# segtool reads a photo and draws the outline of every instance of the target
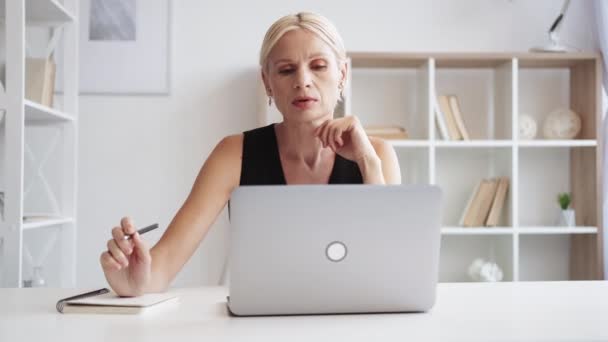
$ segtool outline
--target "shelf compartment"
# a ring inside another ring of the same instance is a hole
[[[429,167],[429,148],[417,147],[409,148],[399,147],[395,149],[400,167],[402,180],[402,184],[430,184],[429,174],[430,176]]]
[[[74,15],[69,11],[59,2],[54,0],[25,0],[25,19],[28,24],[37,25],[58,25],[69,22],[74,21]],[[6,0],[0,0],[0,17],[5,19],[6,13]]]
[[[592,175],[596,172],[595,147],[579,147],[569,148],[551,147],[540,149],[520,149],[519,154],[519,178],[520,188],[527,191],[520,191],[519,202],[519,225],[523,227],[528,226],[546,226],[551,227],[557,224],[560,209],[557,202],[557,193],[568,192],[572,193],[572,206],[576,212],[576,226],[597,227],[597,193],[596,178]]]
[[[440,265],[440,273],[439,278],[440,282],[473,282],[468,275],[468,269],[470,265],[475,259],[480,258],[496,262],[503,271],[503,281],[513,281],[513,237],[504,235],[468,236],[442,235],[441,240]]]
[[[74,15],[69,11],[60,3],[54,0],[26,0],[25,3],[26,23],[33,25],[47,25],[51,26],[74,21]],[[5,12],[6,0],[0,0],[0,17],[5,18]]]
[[[570,236],[557,234],[544,236],[532,235],[521,235],[519,241],[519,250],[520,256],[519,275],[521,281],[562,281],[570,279],[570,273],[569,269],[570,259]]]
[[[45,125],[57,123],[68,122],[74,121],[74,117],[71,115],[52,108],[47,107],[29,100],[25,100],[25,119],[26,123],[33,125]]]
[[[463,120],[471,140],[512,140],[512,134],[513,72],[514,68],[512,59],[503,57],[487,57],[481,56],[472,59],[464,57],[460,58],[448,57],[438,57],[435,61],[435,89],[436,95],[456,95],[458,100]],[[437,140],[442,136],[436,134]]]
[[[459,226],[464,211],[473,191],[482,179],[500,177],[507,177],[511,180],[498,226],[511,227],[511,214],[512,162],[512,148],[487,148],[461,149],[437,148],[436,153],[436,182],[444,191],[444,208],[442,221],[444,226],[453,227]]]
[[[560,108],[570,108],[581,117],[582,127],[577,139],[592,140],[597,140],[600,112],[598,105],[601,95],[599,82],[600,78],[600,68],[595,57],[583,55],[578,57],[574,56],[564,56],[546,60],[536,59],[532,57],[519,59],[518,81],[519,115],[529,115],[537,122],[537,138],[543,139],[543,124],[546,117],[554,110]]]
[[[427,62],[397,69],[382,68],[382,63],[372,67],[360,68],[361,62],[356,56],[351,59],[352,66],[351,71],[350,90],[347,94],[351,96],[345,100],[350,104],[351,114],[356,115],[364,126],[399,126],[405,128],[409,139],[416,140],[429,140],[429,88],[430,76],[429,63]],[[363,65],[372,61],[371,56],[369,60],[364,60]]]

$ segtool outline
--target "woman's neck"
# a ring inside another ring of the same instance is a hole
[[[280,153],[289,161],[305,163],[311,169],[320,164],[323,158],[334,152],[329,148],[324,148],[320,140],[314,134],[315,128],[322,124],[325,120],[319,120],[319,122],[299,123],[291,123],[285,121],[275,125],[275,130]]]

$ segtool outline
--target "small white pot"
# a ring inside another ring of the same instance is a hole
[[[560,215],[559,222],[559,226],[573,227],[576,226],[576,222],[575,213],[574,209],[568,209],[564,210],[561,210]]]

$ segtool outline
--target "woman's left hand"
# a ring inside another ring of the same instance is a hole
[[[316,128],[315,134],[321,141],[324,147],[329,147],[338,154],[344,158],[350,160],[359,164],[367,160],[378,158],[374,148],[371,143],[360,122],[356,116],[346,116],[341,118],[333,119],[325,121],[322,125]]]

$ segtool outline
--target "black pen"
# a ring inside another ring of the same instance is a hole
[[[158,228],[158,224],[156,223],[149,226],[142,228],[136,231],[140,234],[140,235],[152,230]],[[130,235],[125,235],[123,239],[125,240],[129,240],[132,238],[133,234],[128,234]]]

